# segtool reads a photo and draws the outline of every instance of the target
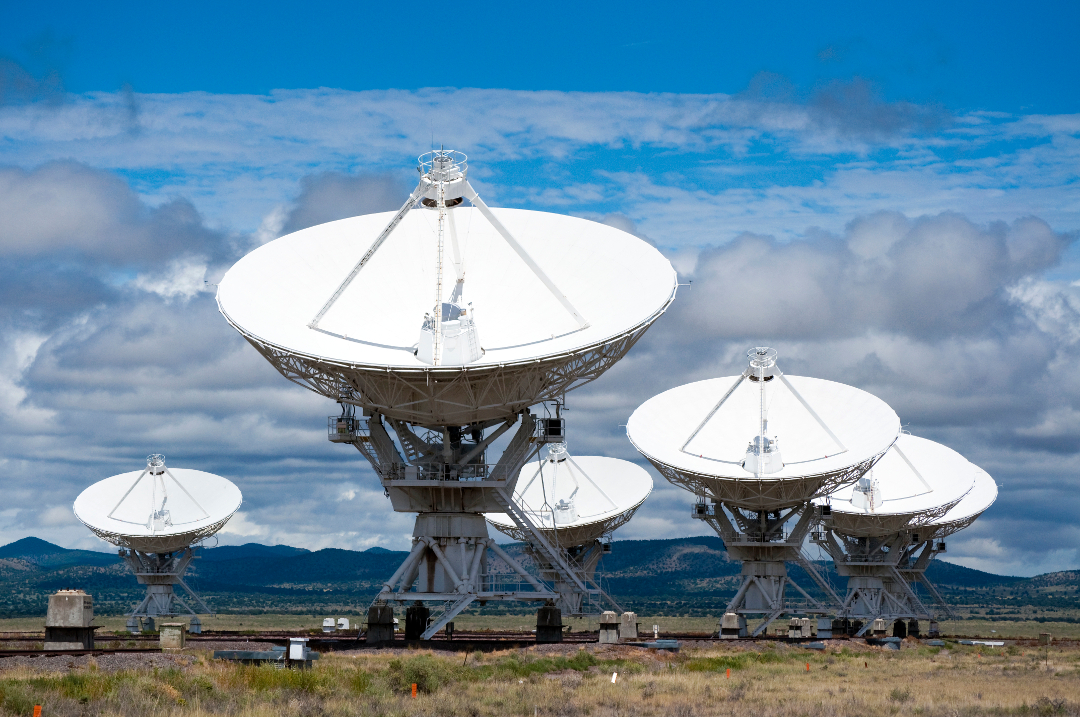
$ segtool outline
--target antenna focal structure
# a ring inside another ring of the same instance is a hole
[[[213,612],[182,578],[194,556],[193,548],[222,529],[243,502],[240,490],[230,481],[222,477],[196,470],[167,468],[162,454],[151,454],[143,470],[116,475],[91,485],[78,496],[73,507],[76,517],[97,536],[121,549],[119,553],[132,570],[140,584],[146,585],[146,595],[129,615],[134,617],[188,614],[209,614]],[[175,593],[177,584],[184,589],[197,610]]]
[[[407,604],[406,636],[427,639],[475,600],[557,600],[560,596],[551,583],[532,576],[489,538],[484,513],[505,513],[562,581],[587,594],[587,578],[513,500],[519,473],[543,445],[566,440],[562,411],[566,392],[595,379],[622,357],[674,300],[677,283],[672,265],[652,246],[625,232],[583,219],[535,211],[489,208],[469,181],[466,156],[442,148],[419,157],[419,182],[398,212],[367,215],[311,227],[267,243],[240,259],[220,281],[217,298],[221,313],[283,376],[342,405],[340,415],[329,418],[329,440],[353,445],[372,464],[395,511],[417,513],[410,556],[384,586],[371,609]],[[511,566],[508,574],[488,570],[488,551]],[[493,443],[510,432],[510,440],[496,461],[489,458]],[[442,603],[442,612],[428,625],[425,602]],[[546,418],[530,412],[539,403],[549,406]]]
[[[900,433],[899,418],[885,402],[859,389],[825,380],[785,375],[778,366],[776,351],[763,346],[748,350],[748,365],[741,375],[701,381],[672,389],[646,401],[632,414],[626,429],[632,443],[670,482],[697,495],[692,517],[705,521],[721,536],[730,557],[742,561],[742,582],[727,612],[764,617],[752,634],[759,635],[783,613],[827,613],[841,599],[801,550],[816,515],[812,501],[858,481],[886,452]],[[786,562],[796,562],[829,598],[824,603],[814,598],[788,576]],[[799,597],[787,595],[789,586]]]

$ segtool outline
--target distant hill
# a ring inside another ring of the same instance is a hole
[[[281,545],[269,546],[253,543],[249,543],[239,546],[222,546],[211,548],[205,548],[199,551],[199,559],[206,561],[220,561],[235,560],[255,557],[266,558],[290,557],[297,555],[311,553],[307,549]]]
[[[69,565],[84,565],[105,566],[115,564],[119,559],[115,552],[108,553],[64,548],[35,537],[28,537],[0,547],[0,558],[18,559],[40,566],[55,567]]]
[[[361,612],[408,554],[379,547],[360,551],[338,549],[308,550],[291,546],[251,544],[200,549],[186,581],[222,612]],[[618,541],[601,562],[603,586],[626,607],[643,614],[716,614],[724,608],[739,585],[740,564],[730,559],[717,536],[674,539]],[[66,549],[32,536],[0,547],[0,616],[43,615],[49,593],[61,588],[82,588],[93,594],[98,614],[122,614],[141,598],[143,591],[116,554]],[[934,560],[927,573],[953,603],[1008,608],[1026,605],[1080,608],[1080,570],[1024,578],[996,575]],[[820,592],[798,566],[789,565],[790,576],[813,595]],[[836,575],[828,561],[817,565],[841,594],[845,582]],[[529,608],[491,602],[482,610],[490,612]],[[528,564],[521,543],[503,546]],[[492,556],[492,570],[500,569]]]

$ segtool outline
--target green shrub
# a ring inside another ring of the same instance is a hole
[[[6,713],[17,715],[32,715],[34,704],[41,704],[44,700],[36,701],[24,683],[5,680],[0,685],[0,705]]]
[[[432,693],[438,690],[441,686],[470,678],[473,674],[469,667],[462,668],[454,662],[426,655],[403,659],[394,659],[389,662],[386,675],[390,688],[397,693],[406,694],[411,692],[411,685],[415,683],[419,692]]]

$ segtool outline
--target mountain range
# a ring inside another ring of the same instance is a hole
[[[407,553],[379,548],[357,551],[332,548],[314,551],[282,545],[253,544],[201,548],[185,580],[219,611],[252,613],[363,612],[382,584],[403,561]],[[740,564],[729,559],[719,538],[707,537],[616,542],[602,563],[603,585],[626,607],[642,614],[710,615],[722,610],[737,588]],[[81,588],[92,594],[98,614],[122,614],[141,598],[143,591],[117,554],[63,548],[32,536],[0,547],[0,616],[40,615],[45,611],[47,595],[58,589]],[[1080,572],[1070,571],[1025,578],[996,575],[936,560],[927,573],[953,604],[997,615],[1030,615],[1031,609],[1072,611],[1080,606]],[[791,578],[814,595],[817,589],[798,566],[789,567]],[[481,611],[491,613],[530,609],[524,605],[490,603]],[[843,581],[832,570],[831,562],[818,563],[834,586],[842,591]],[[528,562],[517,544],[506,548]]]

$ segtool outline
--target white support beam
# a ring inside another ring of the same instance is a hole
[[[579,313],[566,296],[555,284],[521,245],[491,211],[466,179],[464,187],[464,196],[477,208],[522,260],[575,320],[580,328],[586,328],[590,325],[583,316]]]

